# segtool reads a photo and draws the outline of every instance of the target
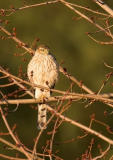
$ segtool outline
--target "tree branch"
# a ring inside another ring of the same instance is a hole
[[[9,125],[3,112],[1,107],[0,106],[0,111],[4,122],[6,127],[7,127],[8,130],[10,135],[13,139],[15,141],[16,145],[19,145],[19,143],[12,131]],[[20,145],[19,149],[20,147],[20,149],[23,153],[28,159],[29,160],[31,160],[31,156],[28,152],[27,153],[21,145]]]
[[[111,34],[106,30],[98,24],[84,14],[83,14],[79,11],[77,10],[73,7],[67,2],[63,0],[60,0],[62,4],[63,4],[67,7],[75,12],[75,13],[79,15],[86,20],[98,28],[102,31],[106,33],[106,35],[107,35],[113,39],[113,35]]]
[[[113,10],[102,0],[92,0],[102,8],[113,17]]]

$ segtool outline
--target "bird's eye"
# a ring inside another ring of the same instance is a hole
[[[44,51],[44,48],[40,48],[41,51]]]

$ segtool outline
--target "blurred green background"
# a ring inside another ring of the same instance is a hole
[[[113,67],[113,45],[102,45],[98,44],[93,41],[87,36],[86,32],[94,32],[99,30],[93,26],[77,15],[72,11],[60,3],[56,3],[23,10],[22,11],[18,11],[13,14],[9,16],[1,16],[0,19],[9,21],[9,24],[5,25],[4,23],[0,24],[6,27],[8,31],[12,32],[12,28],[15,27],[16,28],[17,36],[19,39],[31,46],[36,38],[40,39],[37,45],[42,44],[48,45],[51,49],[51,51],[55,56],[57,60],[62,66],[67,68],[68,72],[75,76],[78,80],[82,80],[85,85],[89,87],[92,91],[97,92],[100,88],[102,84],[105,79],[106,74],[113,71],[104,66],[104,61]],[[95,156],[99,154],[98,144],[100,144],[103,150],[108,146],[108,144],[99,139],[91,135],[89,135],[82,139],[77,139],[77,137],[83,135],[83,132],[78,128],[64,122],[60,127],[55,135],[53,147],[54,154],[58,150],[58,155],[67,160],[71,159],[72,160],[77,159],[78,156],[81,160],[81,155],[87,151],[90,144],[92,138],[95,138],[94,143],[92,150],[92,155]],[[21,105],[17,111],[13,113],[8,114],[7,119],[12,127],[16,122],[17,126],[16,131],[22,143],[32,149],[34,143],[34,139],[38,132],[36,124],[37,112],[27,105]],[[95,114],[97,120],[101,121],[107,124],[113,129],[113,119],[111,114],[112,110],[110,107],[101,103],[94,103],[85,109],[86,101],[81,102],[74,102],[68,111],[66,111],[65,115],[75,120],[77,120],[83,124],[88,126],[90,121],[90,115]],[[31,57],[28,53],[22,56],[14,56],[14,54],[21,54],[25,52],[25,50],[16,47],[16,43],[11,39],[1,40],[0,38],[0,64],[5,68],[9,68],[12,74],[18,75],[18,71],[21,65],[24,74],[26,71],[27,65]],[[23,6],[24,1],[20,0],[0,0],[0,8],[9,9],[12,5],[16,8]],[[38,147],[38,151],[43,152],[42,146],[45,146],[48,139],[50,139],[51,135],[46,134],[51,131],[54,123],[54,121],[43,134],[41,137]],[[60,90],[65,90],[69,88],[70,81],[60,74],[58,84],[57,82],[56,88]],[[90,8],[102,11],[93,1],[87,0],[79,0],[79,2],[73,1],[76,4],[83,5]],[[104,127],[98,124],[94,123],[93,128],[98,131],[112,139],[113,138],[112,134],[111,136]],[[111,84],[113,79],[111,78],[107,84],[102,91],[101,93],[112,92],[113,88]],[[99,24],[104,25],[105,21],[97,18],[98,16],[91,13],[87,13],[83,10],[79,10],[86,14],[90,17],[94,17]],[[105,34],[100,32],[93,35],[99,40],[105,41],[109,41]],[[25,3],[27,5],[43,2],[45,1],[39,0],[27,0]],[[7,153],[14,154],[13,152],[5,150],[2,145],[0,147],[0,151],[4,150]],[[6,130],[2,122],[1,123],[0,131],[6,131]],[[77,92],[82,92],[75,84],[74,91]],[[112,148],[106,156],[106,160],[108,159],[112,153]],[[75,138],[74,142],[68,143],[63,142]],[[113,3],[109,0],[107,2],[113,9]],[[9,88],[8,92],[14,91],[14,88]],[[104,114],[105,110],[108,113],[106,117]],[[4,95],[8,90],[3,90]],[[112,20],[110,20],[110,24],[112,24]],[[4,35],[1,31],[0,35]],[[9,106],[10,110],[13,108]]]

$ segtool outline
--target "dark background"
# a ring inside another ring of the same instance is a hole
[[[51,51],[55,56],[57,60],[62,66],[67,68],[68,72],[70,73],[78,79],[83,81],[85,85],[89,87],[92,91],[97,92],[100,88],[102,84],[106,77],[104,76],[112,70],[104,66],[104,61],[113,67],[113,45],[100,45],[93,41],[87,36],[86,32],[95,32],[99,30],[77,15],[71,10],[64,6],[60,3],[56,3],[23,10],[15,13],[9,16],[1,16],[0,19],[5,20],[9,20],[9,24],[5,27],[11,32],[13,27],[16,27],[17,37],[24,42],[31,46],[36,38],[40,39],[37,45],[44,44],[48,45],[51,49]],[[60,127],[57,132],[55,136],[53,148],[54,153],[58,149],[58,155],[62,157],[66,160],[80,158],[83,153],[87,150],[92,138],[95,138],[94,143],[92,150],[92,155],[95,156],[99,154],[98,144],[100,144],[103,150],[109,145],[98,138],[94,137],[96,136],[89,135],[82,139],[77,140],[77,136],[83,135],[80,129],[69,124],[64,122]],[[16,122],[17,126],[16,131],[22,143],[32,149],[34,143],[34,139],[38,132],[36,124],[37,112],[31,108],[27,105],[21,105],[17,111],[13,113],[8,114],[7,119],[12,127]],[[85,101],[75,102],[68,111],[64,114],[74,120],[77,120],[83,124],[88,126],[90,121],[90,116],[95,112],[96,119],[103,122],[107,124],[112,128],[113,124],[112,119],[112,109],[106,105],[97,102],[86,108],[84,106],[88,104]],[[4,68],[9,68],[12,74],[18,75],[18,71],[21,65],[24,74],[26,71],[27,65],[31,56],[27,53],[23,56],[14,56],[15,53],[20,54],[25,52],[25,50],[17,48],[15,43],[12,39],[2,40],[0,38],[0,65],[4,66]],[[10,6],[14,6],[16,8],[23,6],[23,1],[19,0],[0,0],[0,8],[8,9]],[[69,88],[70,81],[60,74],[59,80],[56,86],[56,89],[65,90]],[[51,136],[46,133],[51,130],[53,125],[52,123],[48,128],[41,137],[38,147],[38,151],[42,152],[42,147]],[[74,4],[77,4],[92,8],[97,10],[104,11],[92,1],[85,0],[80,0]],[[112,135],[107,132],[106,128],[98,124],[94,123],[92,128],[98,131],[112,139]],[[113,88],[111,84],[113,79],[112,76],[110,80],[107,84],[102,91],[101,93],[112,92]],[[84,10],[79,10],[86,14],[90,17],[94,16],[97,22],[102,25],[105,25],[105,21],[97,18],[98,16],[91,13],[88,13]],[[106,41],[110,41],[105,34],[100,32],[93,35],[99,40]],[[39,0],[27,0],[26,5],[43,2],[45,1]],[[64,141],[72,139],[72,138],[76,138],[73,142],[69,143],[63,143]],[[106,160],[111,156],[112,148],[106,156]],[[79,88],[75,86],[74,92],[82,92]],[[113,9],[113,3],[109,0],[107,2]],[[6,131],[5,127],[1,127],[0,128],[1,132]],[[103,115],[106,110],[108,112],[107,116]],[[13,155],[13,152],[5,150],[4,152],[8,152]],[[10,92],[15,88],[10,88],[8,91]],[[4,94],[8,92],[7,91],[8,90],[3,90]],[[112,20],[110,18],[110,24],[112,24]],[[1,31],[0,35],[4,35]],[[13,107],[9,106],[10,110]],[[2,152],[2,147],[4,146],[0,146]],[[26,61],[23,60],[25,57]],[[3,126],[1,121],[1,126]],[[1,25],[5,26],[4,24]]]

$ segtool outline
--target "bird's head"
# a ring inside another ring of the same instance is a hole
[[[37,49],[35,53],[37,54],[41,54],[45,55],[49,54],[49,50],[50,50],[48,46],[44,45],[40,45]]]

